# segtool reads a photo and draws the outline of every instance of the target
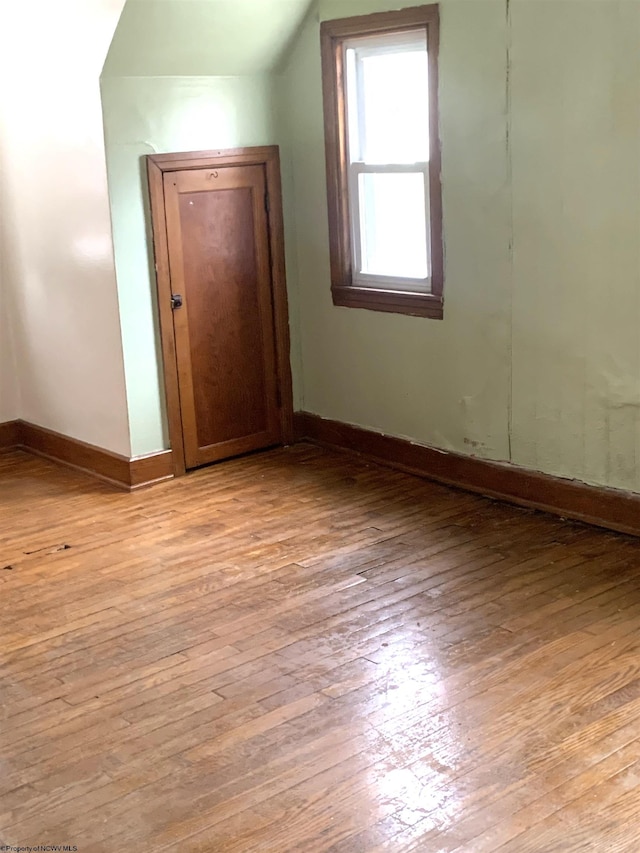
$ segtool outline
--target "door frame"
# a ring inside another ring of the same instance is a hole
[[[284,234],[279,146],[258,147],[166,154],[146,155],[151,212],[151,220],[155,262],[158,308],[169,436],[173,459],[174,476],[181,476],[186,473],[176,345],[171,302],[172,289],[171,284],[163,176],[167,172],[235,166],[264,165],[268,200],[268,237],[270,249],[277,379],[280,408],[281,442],[286,445],[292,443],[294,438],[292,381],[290,363],[290,344],[284,246]]]

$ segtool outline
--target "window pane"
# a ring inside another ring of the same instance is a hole
[[[359,180],[361,262],[363,274],[425,279],[429,276],[428,258],[425,177],[422,172],[413,173],[360,173]]]
[[[425,45],[424,50],[400,49],[396,52],[389,52],[388,48],[378,54],[363,50],[358,56],[360,73],[356,75],[356,85],[360,86],[359,99],[359,156],[352,156],[352,160],[359,159],[367,163],[411,163],[428,162],[429,155],[428,58]]]

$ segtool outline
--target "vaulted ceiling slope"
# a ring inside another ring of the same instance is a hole
[[[127,0],[104,67],[103,76],[129,77],[166,76],[240,76],[269,71],[275,67],[311,5],[311,0]]]

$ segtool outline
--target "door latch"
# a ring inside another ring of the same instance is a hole
[[[172,294],[171,299],[171,306],[173,310],[177,309],[182,307],[183,303],[183,299],[182,295],[178,294]]]

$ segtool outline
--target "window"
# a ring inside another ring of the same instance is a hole
[[[437,94],[438,6],[432,5],[403,10],[324,22],[321,27],[332,289],[334,304],[437,318],[443,317],[443,258]]]

